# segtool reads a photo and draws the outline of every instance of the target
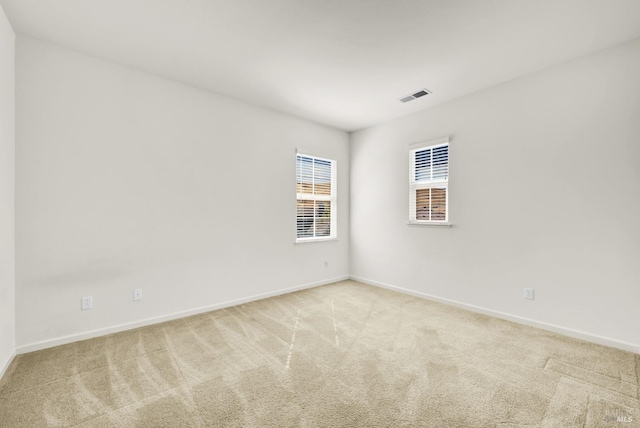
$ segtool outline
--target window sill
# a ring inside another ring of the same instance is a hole
[[[443,227],[450,228],[454,225],[453,224],[448,222],[434,222],[430,223],[414,222],[408,222],[407,225],[411,226],[432,227]]]
[[[332,238],[320,238],[304,240],[298,240],[294,241],[294,245],[304,244],[320,242],[332,241],[336,241],[339,239],[334,237]]]

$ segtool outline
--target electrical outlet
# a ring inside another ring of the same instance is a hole
[[[525,299],[534,300],[534,289],[532,288],[524,288],[524,297]]]
[[[136,301],[142,300],[142,289],[134,289],[133,292],[133,300]]]
[[[92,296],[86,296],[81,298],[81,309],[83,310],[87,310],[92,308]]]

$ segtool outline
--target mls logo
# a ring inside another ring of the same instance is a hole
[[[634,420],[633,416],[627,412],[619,409],[613,411],[607,410],[604,418],[603,419],[604,423],[605,422],[632,423]]]

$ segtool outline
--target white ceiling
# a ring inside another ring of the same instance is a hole
[[[585,54],[640,37],[640,0],[0,0],[2,6],[17,32],[201,88],[349,131],[380,123]],[[403,105],[398,99],[424,87],[434,92],[430,95]]]

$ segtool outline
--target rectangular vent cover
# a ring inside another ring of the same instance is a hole
[[[424,88],[410,95],[404,97],[399,100],[404,103],[405,103],[424,96],[432,93],[428,90]]]

